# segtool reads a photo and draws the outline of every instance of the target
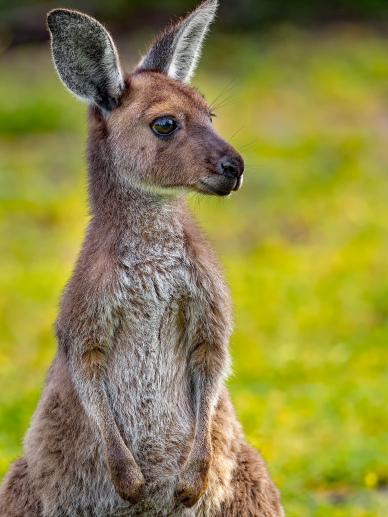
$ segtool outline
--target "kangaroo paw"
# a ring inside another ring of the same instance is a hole
[[[140,469],[136,463],[124,462],[120,461],[110,465],[112,480],[116,490],[120,496],[120,497],[133,503],[137,503],[141,497],[144,484],[144,478]]]
[[[210,462],[210,458],[206,457],[188,461],[184,467],[179,477],[175,492],[176,499],[189,508],[195,505],[201,497],[206,492],[208,481],[208,473]]]

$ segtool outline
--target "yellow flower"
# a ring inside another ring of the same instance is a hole
[[[378,475],[374,472],[368,472],[365,476],[364,480],[367,487],[372,489],[375,488],[378,482]]]

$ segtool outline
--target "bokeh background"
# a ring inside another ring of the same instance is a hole
[[[223,0],[217,22],[208,40],[194,84],[215,104],[215,126],[246,156],[245,188],[227,200],[192,198],[193,209],[221,257],[232,292],[235,308],[235,331],[232,341],[234,373],[229,383],[234,401],[249,440],[262,451],[281,493],[288,516],[388,516],[388,2],[384,0],[318,0],[309,3],[301,0]],[[22,450],[22,439],[39,397],[55,347],[53,329],[60,293],[70,274],[87,220],[85,160],[86,109],[63,89],[51,65],[44,13],[57,6],[76,7],[96,16],[114,32],[123,62],[128,68],[139,59],[148,39],[173,15],[181,14],[194,3],[190,0],[123,0],[70,2],[0,1],[0,304],[0,478]]]

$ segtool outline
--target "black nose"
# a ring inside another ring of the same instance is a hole
[[[244,167],[242,159],[232,158],[233,157],[224,156],[220,161],[218,167],[219,173],[227,177],[236,178],[240,177],[243,173]]]

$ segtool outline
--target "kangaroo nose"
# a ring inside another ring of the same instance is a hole
[[[225,156],[220,160],[218,170],[219,168],[219,173],[227,177],[235,178],[239,178],[242,174],[244,169],[244,165],[243,164],[242,159],[238,160],[236,158],[232,158],[227,156]]]

